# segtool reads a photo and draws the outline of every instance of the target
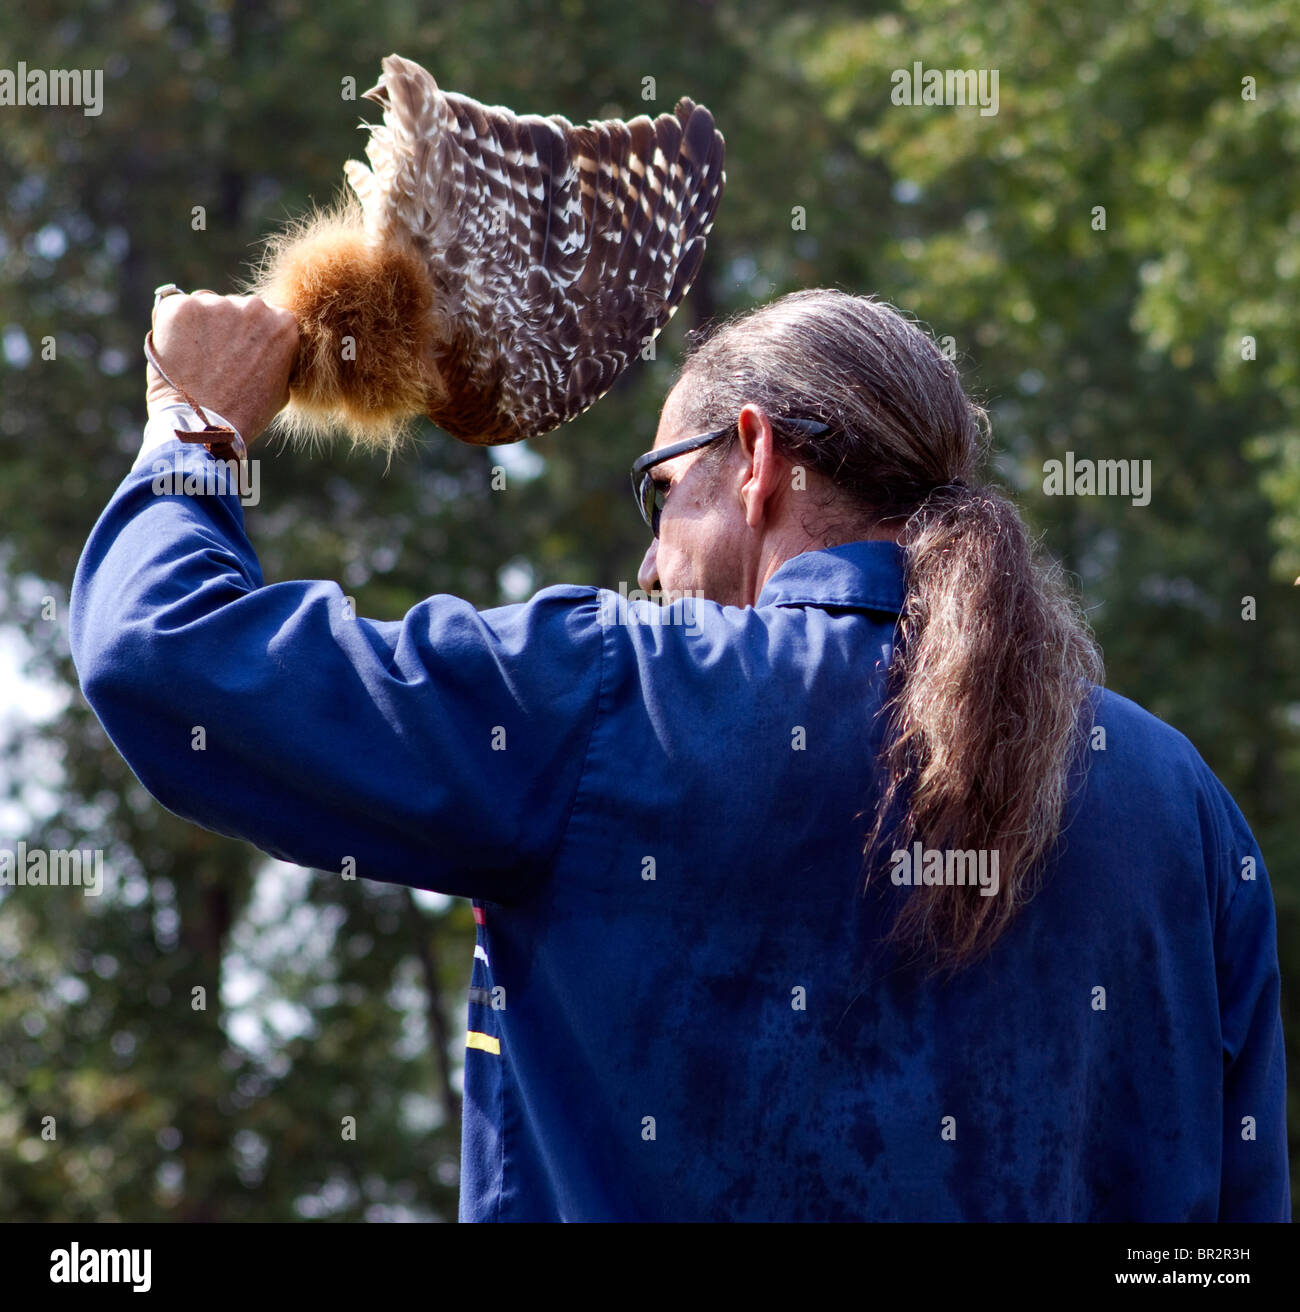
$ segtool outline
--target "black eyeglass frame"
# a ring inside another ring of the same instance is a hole
[[[634,461],[631,471],[633,492],[642,518],[654,537],[658,537],[662,506],[658,502],[657,486],[649,476],[649,471],[659,464],[705,446],[727,435],[738,427],[734,423],[726,427],[687,438],[661,449],[645,453]],[[791,425],[810,435],[816,435],[830,431],[830,426],[824,422],[806,419],[780,417],[771,421],[777,425]]]

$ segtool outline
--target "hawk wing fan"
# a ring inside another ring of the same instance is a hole
[[[696,276],[724,184],[724,143],[708,110],[682,98],[673,115],[597,122],[577,127],[561,116],[520,115],[441,90],[426,69],[390,55],[378,86],[365,94],[385,106],[384,124],[373,128],[367,150],[371,171],[352,161],[346,172],[375,237],[394,238],[394,225],[408,232],[430,272],[440,330],[436,359],[446,392],[429,407],[430,419],[464,440],[499,444],[547,432],[588,409],[672,316]]]
[[[480,445],[509,443],[550,431],[590,407],[670,319],[695,279],[725,182],[723,141],[708,110],[683,97],[672,114],[574,125],[562,116],[522,115],[442,90],[421,66],[395,55],[385,58],[379,83],[364,94],[384,107],[383,123],[369,125],[367,165],[349,160],[344,170],[355,199],[271,238],[251,290],[292,311],[299,322],[299,356],[280,428],[309,437],[334,427],[392,453],[411,419],[423,413],[457,438]]]

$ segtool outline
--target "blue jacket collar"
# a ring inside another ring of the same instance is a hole
[[[781,565],[762,589],[756,605],[847,607],[900,612],[904,601],[906,552],[895,543],[886,539],[853,542],[830,548],[804,552]]]

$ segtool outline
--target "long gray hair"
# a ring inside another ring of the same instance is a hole
[[[975,477],[989,441],[988,415],[964,392],[957,369],[925,331],[882,300],[826,289],[793,293],[732,320],[691,346],[682,370],[685,424],[700,430],[733,425],[742,406],[753,402],[769,415],[779,449],[793,462],[826,475],[851,526],[842,542],[878,526],[901,528],[899,542],[906,552],[906,597],[887,678],[882,746],[883,792],[863,848],[868,878],[890,854],[919,840],[931,849],[997,852],[1000,887],[996,896],[982,896],[979,885],[939,884],[911,887],[889,938],[949,975],[982,957],[1033,893],[1062,824],[1072,769],[1084,759],[1090,692],[1104,677],[1100,651],[1056,564],[1037,560],[1026,528],[1013,502]],[[779,422],[794,416],[828,423],[830,432],[813,438]],[[736,441],[735,432],[705,453],[710,464],[722,465]]]

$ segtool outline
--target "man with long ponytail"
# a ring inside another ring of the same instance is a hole
[[[864,1046],[860,1098],[875,1118],[889,1088],[911,1107],[918,1099],[953,1135],[947,1166],[931,1156],[936,1194],[926,1199],[906,1133],[881,1133],[887,1171],[907,1171],[915,1185],[873,1214],[992,1219],[1289,1219],[1284,1063],[1274,911],[1258,848],[1238,808],[1186,738],[1124,698],[1102,691],[1102,656],[1058,566],[1037,557],[1017,507],[977,474],[990,438],[986,412],[964,393],[956,367],[918,325],[874,298],[821,289],[793,293],[731,322],[696,344],[666,405],[657,449],[693,432],[720,432],[701,451],[658,464],[659,528],[641,569],[642,587],[695,591],[735,606],[800,605],[818,641],[791,658],[809,682],[846,596],[800,594],[789,571],[840,552],[874,563],[886,540],[900,549],[897,624],[883,601],[854,621],[867,653],[888,634],[884,661],[842,666],[838,644],[830,644],[841,712],[872,708],[872,736],[835,732],[820,759],[826,778],[839,776],[871,748],[877,764],[866,794],[862,884],[881,896],[851,913],[881,929],[859,962],[836,961],[843,978],[862,965],[869,983],[841,1018],[901,1047]],[[830,792],[788,796],[786,810],[811,807],[831,823]],[[816,884],[849,880],[848,866],[816,870]],[[789,883],[791,899],[807,894],[806,877]],[[999,1143],[1012,1165],[993,1166]]]
[[[980,476],[991,431],[951,362],[919,326],[877,298],[817,289],[780,298],[696,341],[663,408],[654,447],[632,464],[635,501],[653,536],[637,581],[666,604],[599,587],[545,587],[528,601],[480,612],[457,596],[432,595],[397,621],[360,618],[337,583],[263,581],[236,489],[158,494],[149,467],[161,453],[200,488],[220,457],[176,437],[174,412],[151,420],[140,456],[90,535],[72,591],[70,641],[86,698],[149,792],[178,815],[331,877],[380,879],[473,900],[476,939],[468,990],[460,1215],[463,1220],[718,1221],[1282,1221],[1290,1218],[1275,913],[1262,855],[1240,810],[1186,737],[1103,685],[1101,655],[1059,570],[1038,557],[1014,503]],[[296,346],[270,306],[216,298],[192,320],[189,392],[253,441],[283,401]]]

